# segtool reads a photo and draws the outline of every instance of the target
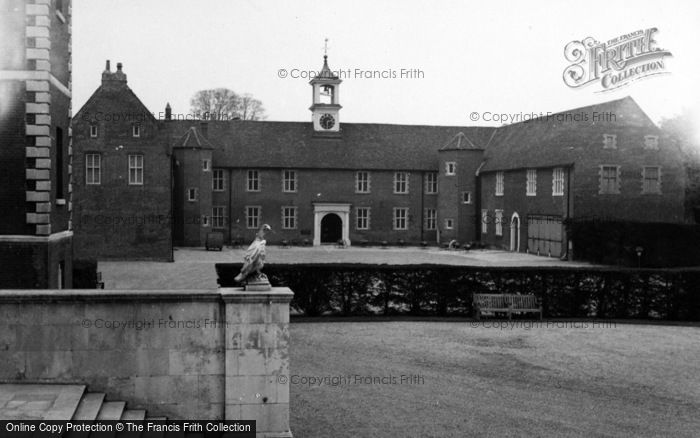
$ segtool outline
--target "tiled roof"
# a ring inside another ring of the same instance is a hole
[[[440,150],[468,150],[483,149],[486,147],[486,143],[478,146],[473,143],[464,133],[465,132],[460,131],[457,135],[450,140],[447,144],[440,148]]]
[[[174,143],[173,148],[182,148],[205,149],[214,149],[215,147],[202,134],[196,127],[192,126],[185,133],[179,140]]]
[[[498,128],[484,155],[484,162],[480,170],[482,172],[501,170],[567,165],[582,161],[586,156],[599,150],[602,143],[602,137],[605,133],[623,135],[631,130],[642,128],[650,134],[659,133],[658,129],[632,98],[626,97],[621,99],[552,114],[545,118],[518,123]],[[612,117],[606,117],[609,113]]]
[[[335,138],[315,135],[312,122],[233,121],[210,121],[207,126],[207,137],[214,146],[213,161],[219,167],[277,167],[355,169],[434,170],[438,164],[436,151],[460,133],[465,133],[476,147],[484,148],[496,128],[488,127],[425,126],[380,124],[346,123],[341,124],[342,136]],[[183,121],[173,121],[173,134],[177,139],[199,122]]]

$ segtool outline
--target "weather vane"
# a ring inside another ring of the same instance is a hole
[[[328,44],[329,39],[327,38],[325,38],[324,47],[324,56],[327,56]]]

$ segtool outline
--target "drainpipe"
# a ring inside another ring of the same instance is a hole
[[[421,185],[420,189],[421,197],[420,222],[420,242],[424,241],[425,211],[424,204],[425,206],[425,191],[426,177],[426,173],[424,170],[421,174]],[[439,193],[439,187],[438,190]]]
[[[229,175],[227,188],[228,188],[229,193],[228,216],[229,242],[232,246],[233,243],[232,228],[232,213],[233,191],[233,178],[232,180],[233,173],[233,169],[229,168]]]

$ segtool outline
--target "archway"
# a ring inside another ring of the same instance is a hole
[[[321,243],[336,243],[342,239],[343,229],[342,219],[336,213],[329,213],[324,215],[321,221]]]
[[[520,219],[518,213],[513,213],[511,220],[510,227],[510,251],[520,252]]]

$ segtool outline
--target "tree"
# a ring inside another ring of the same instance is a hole
[[[660,121],[660,128],[677,141],[684,153],[696,159],[700,156],[700,117],[692,111],[686,108],[681,113],[669,118],[665,118]]]
[[[224,88],[215,88],[217,89],[202,90],[198,91],[191,99],[191,112],[201,119],[212,120],[233,120],[237,118],[244,120],[260,120],[265,118],[265,111],[261,101],[254,98],[249,94],[240,95],[232,90]]]

